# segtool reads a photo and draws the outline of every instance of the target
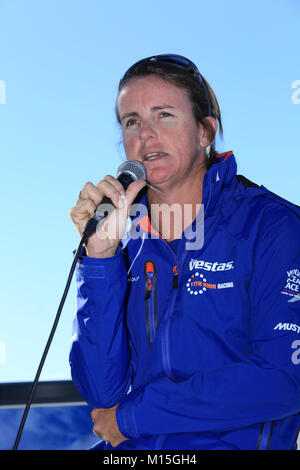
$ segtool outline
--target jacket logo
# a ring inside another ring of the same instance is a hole
[[[300,326],[296,324],[289,323],[285,323],[279,322],[274,328],[274,330],[285,330],[297,332],[299,335],[300,331]]]
[[[189,267],[190,271],[197,269],[207,271],[217,272],[222,271],[228,271],[234,269],[233,265],[234,261],[225,262],[221,263],[217,262],[209,262],[201,260],[193,259],[191,259],[189,263]]]
[[[281,293],[289,296],[292,297],[288,302],[294,302],[298,300],[300,300],[300,273],[299,269],[293,269],[288,271],[287,272],[287,279],[285,285],[285,286],[281,292]]]
[[[212,290],[214,291],[218,289],[232,288],[234,287],[234,283],[233,282],[213,283],[209,283],[203,274],[199,274],[199,272],[195,272],[195,273],[191,275],[186,284],[187,291],[192,295],[204,294],[207,290]]]
[[[139,280],[139,276],[135,276],[137,277],[130,277],[126,280],[129,282],[137,282]]]

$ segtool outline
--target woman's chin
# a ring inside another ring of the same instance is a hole
[[[164,168],[155,168],[151,169],[147,169],[147,181],[148,181],[150,185],[154,186],[161,185],[168,182],[170,178],[170,173],[168,169]]]

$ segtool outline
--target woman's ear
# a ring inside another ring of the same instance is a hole
[[[206,116],[208,117],[205,117],[205,125],[201,123],[199,123],[200,144],[202,147],[206,147],[211,144],[212,140],[213,141],[218,128],[218,125],[216,119],[210,116]]]

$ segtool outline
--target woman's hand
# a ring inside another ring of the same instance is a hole
[[[130,184],[126,192],[120,182],[109,174],[101,181],[96,186],[90,182],[86,183],[80,192],[78,200],[76,204],[70,211],[70,216],[81,237],[88,220],[93,216],[96,209],[106,195],[111,200],[115,208],[105,219],[98,224],[96,232],[90,236],[85,244],[87,255],[92,257],[103,258],[113,256],[116,252],[119,243],[125,231],[128,214],[130,207],[138,193],[147,183],[143,180],[138,180]]]
[[[118,405],[113,406],[115,407],[104,409],[95,409],[91,412],[91,416],[94,424],[93,431],[95,435],[99,437],[103,440],[108,442],[114,447],[115,447],[122,442],[128,439],[120,433],[117,423],[116,416],[116,409]]]

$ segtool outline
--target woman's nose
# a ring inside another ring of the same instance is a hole
[[[143,121],[140,127],[140,138],[141,140],[145,140],[149,138],[155,138],[157,134],[155,130],[153,125],[149,122]]]

